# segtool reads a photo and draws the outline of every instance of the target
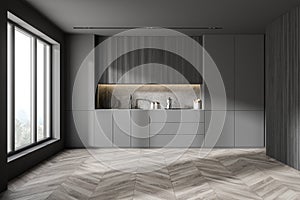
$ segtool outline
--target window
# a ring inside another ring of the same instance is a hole
[[[8,134],[8,146],[7,150],[10,155],[42,142],[51,138],[51,54],[51,44],[32,33],[24,28],[13,22],[9,21],[7,26],[8,34],[8,42],[7,46],[8,54]]]

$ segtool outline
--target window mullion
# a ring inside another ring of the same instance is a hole
[[[47,80],[48,87],[47,85],[48,90],[47,97],[48,102],[47,106],[48,114],[47,113],[48,118],[47,122],[48,126],[47,132],[48,130],[48,135],[51,139],[53,136],[52,130],[53,132],[52,125],[52,63],[53,65],[52,60],[53,57],[52,52],[52,48],[53,47],[49,46],[48,64],[47,75]]]
[[[44,115],[43,134],[44,134],[43,137],[46,138],[47,136],[47,122],[48,118],[47,107],[47,97],[48,99],[47,92],[47,66],[48,62],[47,51],[47,46],[48,45],[44,44],[44,64],[43,62],[44,70],[43,78],[44,86],[43,90],[44,92],[44,103],[43,101],[44,108],[43,106],[44,111]]]
[[[10,139],[11,137],[10,143],[10,147],[11,151],[15,151],[15,102],[15,80],[15,31],[15,26],[11,23],[9,29],[8,34],[10,35],[10,39],[8,44],[10,47],[9,58],[8,63],[10,64],[8,67],[8,81],[9,79],[8,88],[8,111],[10,115],[9,116],[8,123],[9,121],[8,128],[8,132]]]
[[[32,49],[32,87],[32,92],[31,96],[32,100],[31,102],[32,108],[32,123],[31,127],[32,133],[32,142],[35,143],[37,142],[37,40],[34,36],[33,40]]]

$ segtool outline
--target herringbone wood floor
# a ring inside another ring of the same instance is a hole
[[[109,149],[103,149],[93,150],[94,155],[100,155],[101,162],[98,157],[90,155],[87,150],[81,149],[66,150],[58,155],[42,163],[21,176],[10,182],[8,191],[0,195],[0,199],[37,200],[47,199],[52,200],[100,199],[98,200],[115,199],[209,199],[236,199],[240,200],[249,199],[300,199],[300,172],[278,162],[266,156],[264,149],[215,149],[207,156],[202,158],[199,153],[199,149],[190,149],[185,151],[178,149],[129,149],[125,150]]]

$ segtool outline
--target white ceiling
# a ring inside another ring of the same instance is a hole
[[[300,5],[300,0],[25,0],[40,11],[62,29],[67,32],[72,33],[93,33],[105,35],[112,35],[122,30],[75,30],[72,28],[76,26],[101,27],[190,27],[223,27],[223,30],[179,30],[185,33],[192,35],[198,35],[206,32],[221,33],[264,33],[265,27],[275,19],[297,5]]]

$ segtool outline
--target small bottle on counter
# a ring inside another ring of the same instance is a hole
[[[130,93],[129,102],[129,109],[132,109],[133,107],[132,103],[133,99],[133,95],[131,94]]]
[[[166,107],[167,109],[171,109],[172,107],[172,99],[170,97],[167,99],[167,103]]]
[[[198,109],[196,110],[202,109],[202,103],[201,99],[195,99],[193,102],[193,109]]]

